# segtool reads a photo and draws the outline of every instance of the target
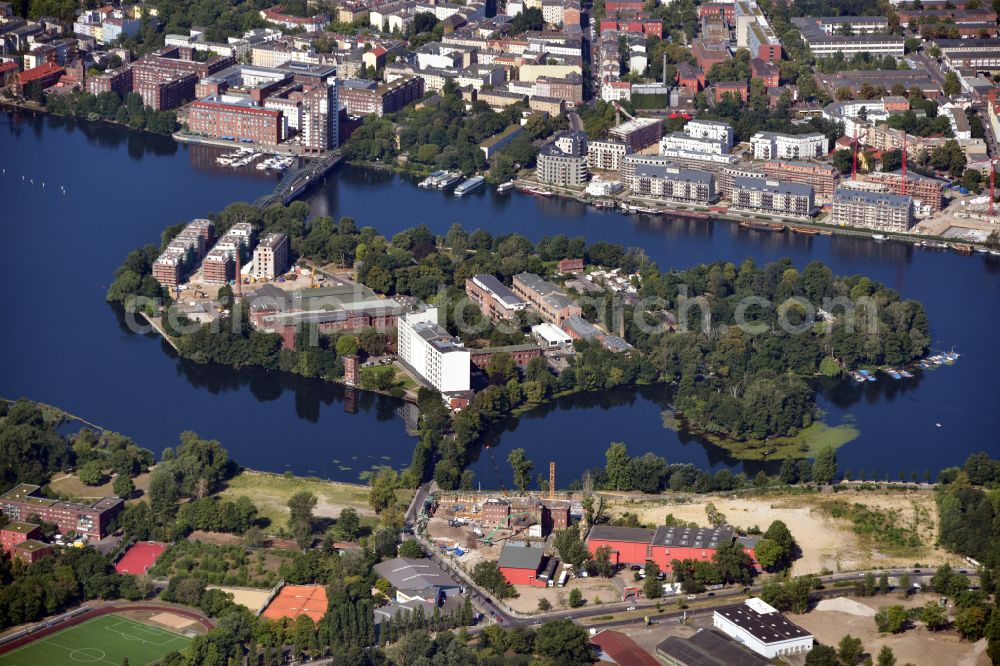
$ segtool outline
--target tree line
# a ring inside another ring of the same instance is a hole
[[[47,110],[58,115],[79,117],[93,122],[99,120],[112,121],[136,130],[145,130],[155,134],[170,135],[177,129],[176,114],[173,110],[158,111],[144,104],[141,95],[137,92],[128,92],[123,103],[117,92],[107,91],[95,95],[84,90],[65,94],[50,94],[45,101]]]

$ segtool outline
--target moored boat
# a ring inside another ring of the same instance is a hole
[[[486,180],[480,176],[475,176],[468,179],[461,183],[454,191],[454,196],[459,197],[463,196],[481,187]]]
[[[791,226],[790,228],[793,233],[810,236],[814,236],[820,234],[820,230],[805,227],[795,226]]]

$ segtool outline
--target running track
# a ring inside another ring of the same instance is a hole
[[[97,617],[127,611],[147,611],[170,612],[196,621],[208,630],[214,629],[214,622],[202,615],[194,611],[167,605],[153,604],[125,604],[103,606],[81,614],[57,625],[40,629],[30,634],[11,641],[0,646],[0,654],[10,651]]]

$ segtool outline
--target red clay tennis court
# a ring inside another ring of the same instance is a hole
[[[158,558],[168,548],[167,544],[152,542],[142,542],[134,544],[115,565],[116,571],[120,574],[127,574],[138,575],[145,574],[155,563]]]
[[[269,619],[294,618],[305,614],[315,621],[319,621],[326,612],[328,603],[325,587],[321,585],[285,585],[274,598],[261,615]]]

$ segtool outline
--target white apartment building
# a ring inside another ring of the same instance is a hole
[[[694,137],[682,132],[673,132],[662,138],[660,144],[660,154],[673,150],[722,155],[728,153],[728,149],[723,141],[710,138],[702,138]]]
[[[403,314],[398,319],[397,327],[398,333],[397,344],[399,357],[415,372],[429,384],[442,393],[470,391],[471,355],[459,339],[452,336],[443,328],[437,324],[437,308],[431,307],[420,312]]]
[[[592,170],[612,171],[616,172],[620,170],[622,162],[628,151],[627,147],[624,142],[613,140],[595,140],[588,143],[587,159],[588,167]]]
[[[683,128],[684,133],[693,138],[706,139],[711,139],[717,141],[722,141],[725,147],[725,152],[730,152],[734,141],[734,135],[733,128],[726,123],[717,121],[705,120],[691,120]]]
[[[749,598],[742,604],[724,607],[714,611],[713,618],[713,625],[738,642],[769,660],[783,655],[802,654],[811,651],[814,642],[813,636],[800,627],[790,622],[774,608],[758,598]]]
[[[288,262],[289,240],[285,234],[269,234],[262,239],[254,251],[252,274],[254,278],[271,280],[286,271]]]
[[[817,157],[826,156],[828,143],[826,136],[820,133],[813,133],[798,135],[792,135],[768,132],[758,132],[750,138],[754,159],[779,159],[796,160]]]

